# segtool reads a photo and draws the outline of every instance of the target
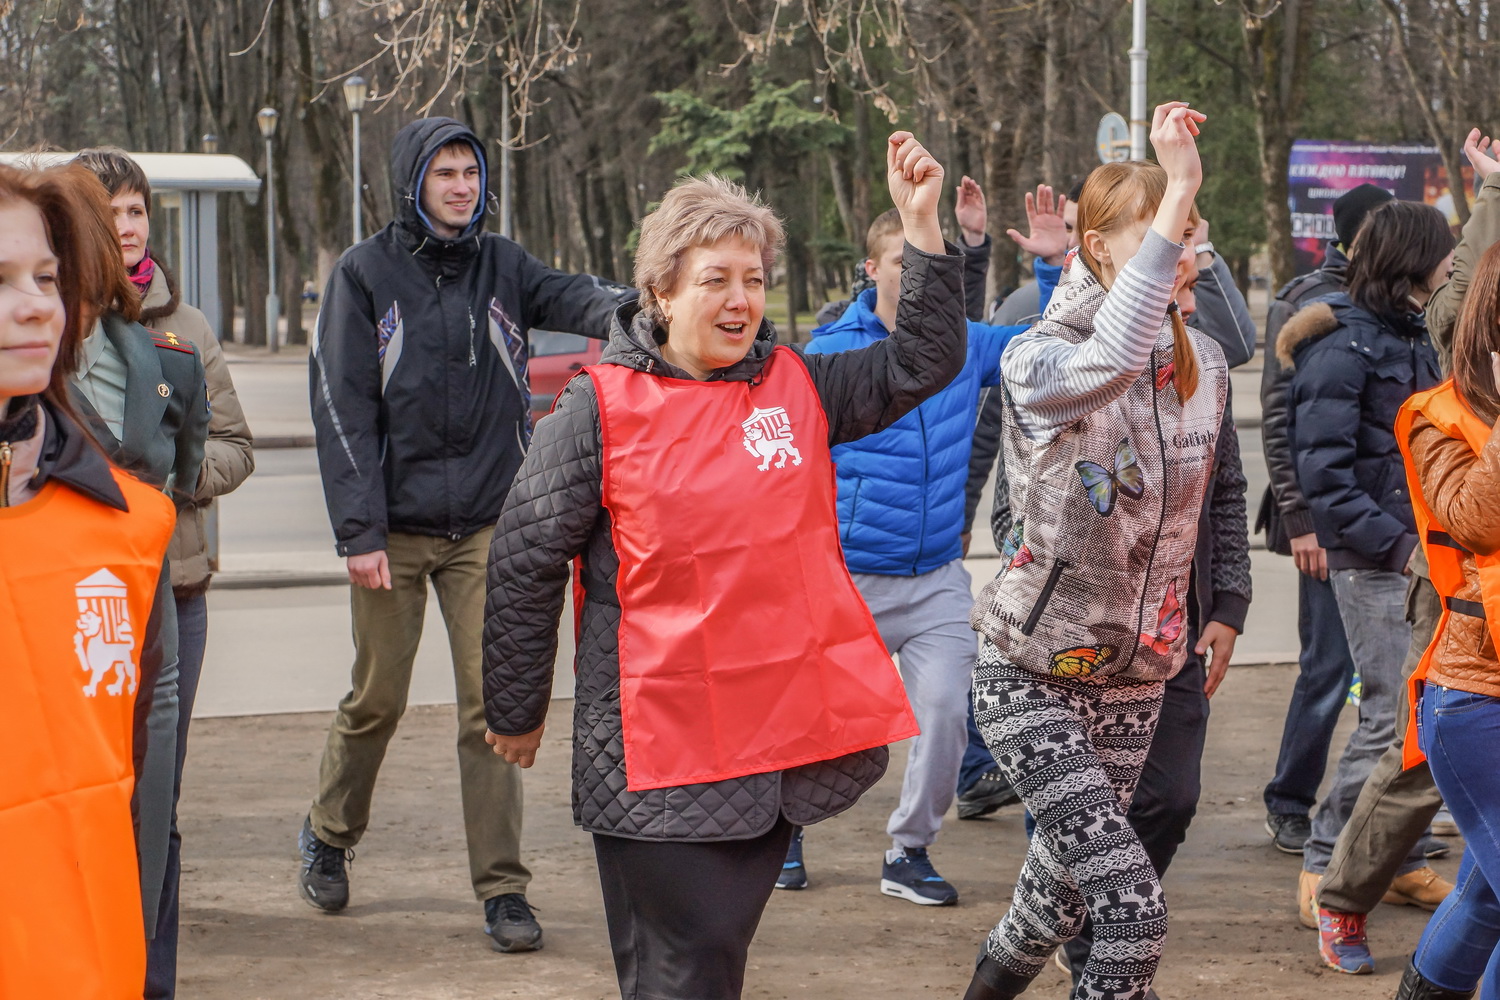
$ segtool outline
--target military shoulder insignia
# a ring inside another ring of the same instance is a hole
[[[153,342],[158,348],[169,349],[191,354],[197,353],[192,344],[180,338],[172,332],[160,332],[152,330],[150,331]]]

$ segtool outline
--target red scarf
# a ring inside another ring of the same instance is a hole
[[[134,268],[128,269],[129,278],[138,288],[143,298],[149,289],[156,273],[156,265],[148,248],[142,258]]]

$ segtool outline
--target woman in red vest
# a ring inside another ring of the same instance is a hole
[[[737,185],[713,176],[678,184],[643,222],[635,269],[641,301],[621,308],[602,362],[569,384],[537,432],[501,515],[490,554],[484,689],[491,743],[507,760],[530,767],[540,744],[570,563],[577,557],[578,644],[573,766],[575,819],[594,839],[616,967],[623,998],[727,1000],[740,997],[748,948],[794,829],[847,810],[886,770],[887,745],[917,732],[899,677],[842,561],[829,447],[883,429],[950,381],[965,362],[962,256],[942,239],[936,213],[944,170],[909,133],[896,132],[888,144],[888,184],[906,232],[902,295],[893,336],[863,351],[811,356],[781,345],[765,316],[765,288],[783,238],[776,215]]]
[[[1450,1000],[1472,997],[1482,976],[1484,1000],[1500,997],[1500,789],[1500,770],[1495,767],[1496,746],[1500,746],[1500,662],[1495,641],[1500,614],[1500,439],[1495,430],[1500,410],[1500,249],[1493,245],[1481,258],[1465,298],[1453,336],[1453,378],[1408,400],[1395,425],[1406,459],[1418,532],[1444,609],[1431,644],[1413,676],[1416,740],[1407,739],[1408,767],[1425,754],[1435,782],[1467,842],[1454,889],[1436,909],[1404,975],[1398,996],[1412,1000]]]
[[[6,694],[0,701],[0,855],[10,860],[0,881],[0,996],[117,1000],[142,997],[145,953],[130,802],[139,757],[137,705],[149,703],[152,650],[158,656],[153,599],[175,518],[171,503],[159,492],[111,466],[71,414],[66,388],[87,324],[83,303],[98,301],[121,260],[112,233],[92,221],[107,217],[108,197],[95,177],[79,168],[33,172],[0,167],[0,554],[0,634],[5,636],[0,667]]]

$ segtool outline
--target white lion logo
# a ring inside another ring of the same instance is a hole
[[[104,689],[109,695],[134,694],[137,689],[137,670],[132,655],[136,643],[129,617],[126,585],[107,570],[101,570],[75,586],[79,615],[75,622],[74,648],[82,669],[92,677],[83,688],[84,695],[97,697],[99,683],[113,670],[116,679]]]
[[[802,456],[794,444],[790,421],[783,407],[758,408],[742,424],[744,435],[741,443],[751,455],[760,459],[758,471],[768,471],[771,466],[772,459],[777,459],[776,468],[785,468],[789,456],[794,466],[802,464]]]

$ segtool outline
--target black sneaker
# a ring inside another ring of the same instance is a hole
[[[301,895],[309,904],[326,912],[335,913],[345,909],[349,899],[349,883],[345,865],[354,859],[354,849],[342,849],[323,842],[313,833],[308,816],[299,835],[299,848],[301,864],[299,875],[299,887]]]
[[[803,859],[803,829],[798,827],[792,839],[782,869],[775,884],[775,889],[788,890],[802,890],[808,886],[807,872]]]
[[[976,819],[990,815],[1005,806],[1018,803],[1021,798],[998,769],[991,769],[980,776],[974,784],[957,799],[957,815],[960,820]]]
[[[1310,820],[1308,816],[1300,814],[1272,814],[1267,815],[1265,830],[1272,837],[1275,848],[1287,854],[1302,855],[1306,842],[1310,836]]]
[[[882,893],[898,897],[923,905],[955,905],[958,900],[958,892],[935,871],[925,848],[898,848],[886,852],[880,887]]]
[[[484,900],[485,918],[484,933],[491,938],[491,948],[504,953],[514,953],[534,951],[542,949],[542,929],[523,893],[509,893]]]

